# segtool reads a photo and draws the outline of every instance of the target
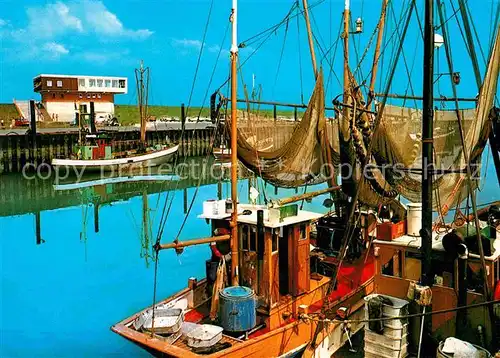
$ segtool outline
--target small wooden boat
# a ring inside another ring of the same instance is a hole
[[[52,159],[52,166],[57,170],[62,168],[67,169],[72,168],[81,171],[113,171],[119,169],[123,169],[145,167],[151,167],[158,166],[169,161],[177,151],[179,146],[177,145],[172,147],[140,155],[121,158],[105,159]]]

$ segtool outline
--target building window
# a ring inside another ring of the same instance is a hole
[[[105,87],[110,88],[111,86],[111,80],[105,80]]]
[[[47,83],[47,87],[52,87],[52,81],[51,80],[47,80],[46,85]]]
[[[63,86],[62,81],[63,80],[58,80],[57,83],[57,87],[62,87]]]
[[[125,80],[119,80],[119,87],[121,88],[125,88]]]
[[[89,87],[95,87],[96,85],[96,80],[94,79],[89,79]]]
[[[118,80],[112,80],[112,87],[114,88],[118,88]]]
[[[85,79],[79,79],[79,86],[81,87],[85,87]]]
[[[97,79],[97,87],[103,87],[103,79]]]

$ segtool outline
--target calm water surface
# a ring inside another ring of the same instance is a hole
[[[151,242],[145,242],[142,230],[143,204],[146,196],[153,235],[157,233],[161,211],[166,197],[173,201],[162,243],[174,240],[185,216],[185,195],[189,204],[195,193],[197,180],[182,180],[168,189],[165,184],[150,182],[104,185],[62,192],[55,191],[50,180],[41,182],[26,181],[19,176],[0,176],[0,236],[1,266],[0,357],[90,357],[122,355],[140,357],[149,356],[146,352],[110,331],[110,326],[152,303],[154,263],[151,257]],[[190,276],[201,278],[205,275],[204,261],[209,257],[208,244],[187,248],[179,257],[172,249],[160,252],[158,278],[158,299],[164,298],[185,287]],[[203,184],[198,191],[193,208],[180,237],[184,239],[209,236],[209,228],[205,221],[195,217],[201,213],[202,201],[216,198],[221,186],[224,197],[229,191],[228,182],[218,186],[216,181],[202,180]],[[491,160],[487,169],[489,179],[478,196],[479,203],[500,199],[500,194]],[[267,186],[268,197],[281,197],[294,195],[296,191],[280,189],[277,195],[272,186]],[[247,202],[248,180],[242,178],[239,183],[240,201]],[[325,210],[321,205],[325,197],[317,197],[305,207],[315,210]],[[98,217],[99,233],[94,233],[94,215],[95,203],[99,203]],[[35,212],[40,212],[40,236],[37,240]]]

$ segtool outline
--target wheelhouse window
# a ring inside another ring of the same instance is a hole
[[[242,250],[249,250],[249,242],[248,227],[247,225],[243,225],[241,229],[241,234]]]
[[[110,88],[111,86],[111,80],[105,80],[105,86],[106,88]]]
[[[62,80],[58,80],[57,83],[57,87],[62,87],[63,85],[63,84]]]
[[[103,87],[103,79],[97,79],[97,87]]]
[[[47,87],[52,87],[52,80],[47,80],[46,83]]]
[[[274,231],[273,229],[272,240],[272,251],[273,253],[278,251],[279,232],[279,229],[275,229]]]
[[[249,241],[250,251],[256,252],[257,250],[257,235],[255,226],[250,228]]]
[[[114,88],[118,88],[118,80],[112,80],[112,87]]]
[[[301,224],[300,227],[300,238],[298,239],[303,240],[307,239],[307,233],[306,224]]]
[[[96,80],[94,79],[89,79],[89,87],[95,87],[96,85]]]
[[[83,79],[79,79],[79,86],[84,87],[85,87],[85,79],[81,78]]]
[[[125,80],[119,80],[119,87],[121,88],[125,88]]]

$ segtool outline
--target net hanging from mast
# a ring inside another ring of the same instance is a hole
[[[422,110],[405,107],[386,105],[378,131],[372,135],[367,128],[373,121],[373,115],[361,113],[355,121],[350,123],[350,132],[346,132],[344,126],[344,138],[350,139],[341,143],[342,149],[350,153],[351,162],[355,164],[364,155],[368,141],[373,141],[372,162],[377,168],[371,170],[372,180],[363,179],[356,173],[361,190],[360,200],[369,205],[375,205],[380,197],[387,201],[391,198],[390,192],[397,192],[409,200],[418,203],[421,199],[421,173],[409,171],[406,169],[422,169],[421,146],[421,128]],[[435,152],[434,167],[447,173],[434,175],[433,189],[438,191],[442,206],[440,210],[445,212],[467,197],[466,174],[465,175],[466,162],[459,131],[457,110],[434,110],[434,148]],[[476,109],[460,109],[465,142],[472,168],[476,170],[472,183],[476,188],[479,183],[481,157],[491,128],[489,117],[497,89],[500,61],[500,41],[497,37],[488,65],[484,81],[477,102]],[[354,95],[358,104],[362,106],[362,96],[358,90]],[[433,205],[436,209],[438,204],[435,196]]]
[[[327,163],[323,140],[326,129],[330,143],[336,143],[333,132],[325,119],[325,111],[323,73],[320,71],[310,100],[301,120],[297,122],[289,120],[276,120],[246,111],[240,111],[238,115],[238,158],[245,166],[273,185],[284,187],[295,187],[323,182],[327,179],[325,165]],[[338,150],[336,151],[330,147],[333,164],[338,166],[339,160]]]

